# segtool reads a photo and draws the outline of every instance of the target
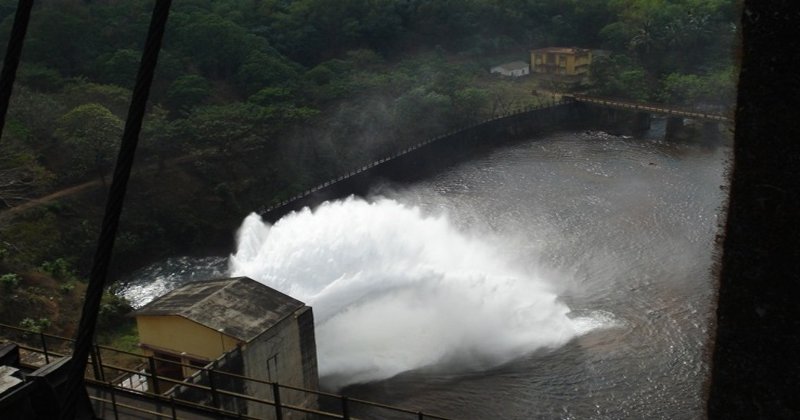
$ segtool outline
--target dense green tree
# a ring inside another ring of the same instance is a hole
[[[16,82],[37,91],[51,93],[60,91],[66,83],[64,77],[56,70],[37,63],[23,62],[18,69]]]
[[[191,139],[194,148],[207,147],[214,147],[217,153],[228,155],[248,150],[268,148],[272,146],[275,140],[272,136],[276,127],[271,125],[271,116],[268,109],[252,103],[232,103],[227,105],[198,107],[193,109],[186,119],[184,128]]]
[[[417,87],[402,95],[396,100],[394,108],[397,120],[401,124],[398,128],[402,137],[409,139],[413,143],[423,140],[435,134],[447,131],[449,127],[450,115],[452,108],[452,101],[449,96],[433,91],[427,90],[423,87]]]
[[[246,95],[253,94],[263,88],[273,86],[291,86],[296,84],[300,75],[303,71],[302,67],[281,56],[277,52],[271,51],[271,53],[259,51],[255,51],[249,54],[239,69],[234,79]]]
[[[397,9],[397,0],[342,0],[335,2],[320,0],[295,0],[282,7],[279,12],[273,12],[274,20],[268,35],[284,54],[296,61],[310,67],[321,62],[340,56],[345,51],[361,47],[367,47],[387,54],[398,40],[404,30],[402,19]]]
[[[185,75],[177,78],[170,84],[166,97],[166,103],[172,109],[178,111],[187,111],[194,107],[204,105],[211,93],[211,84],[204,78],[198,75]]]
[[[120,49],[113,52],[100,55],[97,60],[96,71],[99,81],[106,83],[124,87],[133,88],[141,57],[141,52],[136,50],[128,49]]]
[[[167,159],[179,156],[184,153],[187,147],[185,140],[181,139],[179,126],[180,128],[181,120],[169,120],[169,110],[160,106],[154,106],[144,118],[140,139],[139,147],[145,156],[151,156],[156,158],[160,169],[164,167]]]
[[[88,82],[86,79],[75,79],[64,87],[59,95],[60,101],[65,104],[68,108],[74,108],[89,103],[99,104],[110,111],[119,118],[126,118],[128,111],[130,102],[132,97],[132,93],[130,89],[114,85],[101,84]]]
[[[647,72],[641,65],[635,63],[625,55],[615,55],[608,58],[599,58],[594,60],[587,83],[590,93],[594,95],[641,101],[648,101],[651,91],[648,87]]]
[[[727,108],[735,100],[735,73],[733,67],[704,75],[674,73],[667,75],[661,80],[662,88],[658,95],[658,99],[668,104],[694,108],[720,107]]]
[[[265,87],[249,98],[248,101],[264,107],[273,106],[281,106],[283,105],[294,106],[296,98],[290,89],[281,87]]]
[[[352,50],[346,52],[347,60],[355,71],[380,71],[385,63],[385,61],[383,57],[372,50],[364,48]]]
[[[0,155],[0,207],[12,207],[31,199],[44,192],[52,183],[55,176],[41,165],[32,155],[25,153],[7,154]]]
[[[81,176],[92,170],[105,185],[105,177],[112,167],[121,138],[124,124],[122,120],[114,115],[109,109],[98,103],[89,103],[75,108],[59,118],[58,127],[55,133],[56,137],[63,140],[65,145],[71,149],[74,170]]]
[[[483,89],[471,87],[466,88],[455,91],[452,98],[453,112],[454,117],[457,119],[456,125],[465,125],[476,122],[486,116],[490,102],[490,96],[489,92]]]
[[[309,120],[320,113],[318,110],[303,106],[298,104],[297,98],[290,89],[282,88],[265,88],[248,98],[248,102],[255,104],[263,108],[270,121],[273,131],[278,132],[289,128],[293,125],[302,123]]]
[[[227,78],[233,76],[246,58],[248,53],[257,41],[256,37],[247,33],[246,29],[229,20],[210,13],[195,12],[190,14],[177,14],[171,18],[172,29],[171,33],[172,37],[167,38],[168,45],[174,47],[188,57],[207,76],[213,78]]]
[[[488,90],[488,98],[490,109],[490,114],[493,116],[508,114],[523,105],[523,98],[520,94],[514,83],[508,80],[501,80],[496,83],[492,84]]]
[[[316,104],[323,104],[338,99],[343,98],[353,91],[354,87],[351,77],[352,73],[352,68],[351,63],[337,59],[324,62],[316,66],[305,73],[302,80],[303,86],[306,91],[306,96]]]
[[[572,16],[573,24],[575,31],[572,38],[573,42],[567,45],[575,45],[593,48],[599,48],[602,44],[601,30],[614,18],[614,11],[608,5],[608,0],[570,0],[567,2],[572,10],[564,13]]]
[[[25,139],[24,148],[38,155],[44,154],[53,141],[52,135],[55,130],[58,117],[66,111],[66,106],[58,99],[58,95],[47,93],[38,92],[25,86],[16,86],[9,106],[8,116],[11,120],[19,122],[27,131],[31,135]]]
[[[85,22],[91,25],[90,29],[94,37],[100,39],[109,49],[101,52],[111,52],[122,49],[141,50],[144,42],[152,11],[153,4],[152,0],[127,0],[123,1],[103,0],[82,1],[88,9],[92,21]]]
[[[627,50],[635,60],[655,75],[677,71],[686,72],[694,72],[708,67],[710,63],[724,59],[719,53],[729,54],[729,50],[723,45],[732,45],[734,34],[734,21],[721,11],[727,9],[736,0],[719,0],[704,2],[693,0],[610,0],[609,5],[617,14],[617,19],[604,27],[601,32],[609,47],[618,51]]]
[[[428,1],[414,0],[409,2],[407,10],[409,14],[408,19],[409,28],[430,45],[441,45],[447,49],[455,51],[462,50],[460,43],[467,37],[481,30],[480,20],[476,19],[477,11],[475,7],[471,7],[470,0],[436,0]]]
[[[32,15],[25,43],[25,59],[57,70],[60,74],[71,77],[86,74],[93,63],[92,52],[100,50],[102,43],[102,39],[92,32],[92,19],[88,9],[85,5],[79,2],[54,2],[46,7],[37,8]]]

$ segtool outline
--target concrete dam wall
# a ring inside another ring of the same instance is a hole
[[[498,145],[530,138],[554,129],[579,125],[581,122],[575,120],[575,101],[565,101],[549,106],[523,109],[509,115],[493,118],[462,129],[421,142],[386,158],[378,160],[295,196],[274,207],[268,208],[260,212],[264,220],[273,223],[289,212],[299,210],[305,207],[314,207],[327,200],[343,198],[352,195],[365,196],[373,186],[383,182],[401,183],[414,181],[428,176],[444,168],[468,159],[477,153],[490,150]]]

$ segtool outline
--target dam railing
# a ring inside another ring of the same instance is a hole
[[[641,102],[633,102],[629,100],[608,98],[597,98],[576,94],[571,96],[574,100],[578,102],[606,107],[622,109],[676,117],[723,122],[731,122],[731,118],[721,114],[696,110],[694,109]]]
[[[355,420],[363,417],[367,410],[370,417],[418,420],[456,420],[452,418],[317,390],[307,389],[243,376],[216,369],[217,359],[204,366],[191,365],[96,344],[90,353],[84,382],[98,418],[118,420],[124,418],[150,416],[157,419],[259,419],[245,413],[245,407],[259,406],[268,407],[274,419],[294,418]],[[76,340],[0,323],[0,338],[16,344],[20,351],[20,368],[30,372],[66,360]],[[282,403],[291,394],[300,394],[317,403],[305,406]],[[240,390],[252,387],[268,388],[271,395],[266,398],[245,394]],[[192,371],[194,373],[184,380],[162,372]],[[205,385],[194,383],[189,379],[203,373],[211,380]],[[189,389],[198,398],[186,399],[175,395],[186,394],[178,388]]]
[[[528,114],[532,115],[540,111],[578,103],[643,113],[663,115],[674,118],[684,118],[727,123],[732,122],[729,117],[716,113],[692,109],[673,107],[658,104],[634,102],[618,99],[589,97],[584,95],[565,95],[552,101],[526,105],[492,117],[484,119],[462,127],[427,139],[410,146],[402,148],[369,163],[349,170],[332,179],[297,193],[258,211],[262,215],[277,211],[314,194],[321,190],[328,188],[409,154],[422,148],[467,134],[494,123],[502,123],[507,122],[512,126],[516,120]],[[557,114],[552,114],[550,123],[555,122]]]
[[[512,120],[517,117],[534,112],[570,104],[575,102],[572,97],[564,97],[548,102],[541,102],[537,104],[530,104],[515,108],[496,116],[476,121],[470,124],[424,140],[412,145],[404,147],[364,165],[359,166],[346,171],[332,179],[297,193],[279,202],[261,209],[257,212],[262,215],[274,211],[291,203],[309,196],[321,190],[365,172],[399,158],[424,147],[446,140],[494,122],[501,122],[505,120]]]

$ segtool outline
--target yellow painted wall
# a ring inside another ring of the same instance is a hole
[[[536,73],[548,73],[550,70],[553,74],[570,75],[584,74],[588,72],[588,67],[591,63],[591,52],[575,54],[553,53],[555,57],[554,65],[551,70],[547,66],[547,53],[537,53],[531,52],[531,72]],[[587,67],[579,67],[584,65]]]
[[[140,340],[142,344],[170,350],[178,354],[185,352],[189,355],[196,356],[212,360],[220,356],[224,351],[228,351],[237,345],[238,340],[225,334],[179,316],[140,316],[136,318],[137,322]]]
[[[573,61],[571,69],[569,69],[569,74],[582,74],[588,72],[588,66],[591,65],[591,58],[592,60],[591,52],[584,53],[573,56]],[[578,67],[580,66],[586,66],[584,67]]]

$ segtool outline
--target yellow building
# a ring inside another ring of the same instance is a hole
[[[583,75],[588,73],[592,58],[592,53],[590,49],[585,49],[574,47],[567,48],[559,47],[550,47],[530,51],[531,57],[531,72],[539,74],[551,74],[569,76]]]
[[[317,360],[312,309],[302,302],[246,277],[191,282],[170,292],[134,312],[138,327],[141,347],[147,356],[153,356],[157,377],[203,384],[209,381],[207,372],[197,370],[192,367],[224,367],[225,371],[249,378],[313,390],[318,388]],[[237,389],[249,396],[264,399],[272,399],[272,389],[259,384],[243,382]],[[236,412],[246,412],[260,418],[272,418],[272,408],[253,403],[246,406],[229,407]],[[285,396],[285,403],[313,408],[316,404],[315,394],[294,394]],[[176,384],[168,380],[159,380],[158,384],[148,383],[152,390],[164,393]],[[182,387],[176,387],[172,396],[181,397]]]

